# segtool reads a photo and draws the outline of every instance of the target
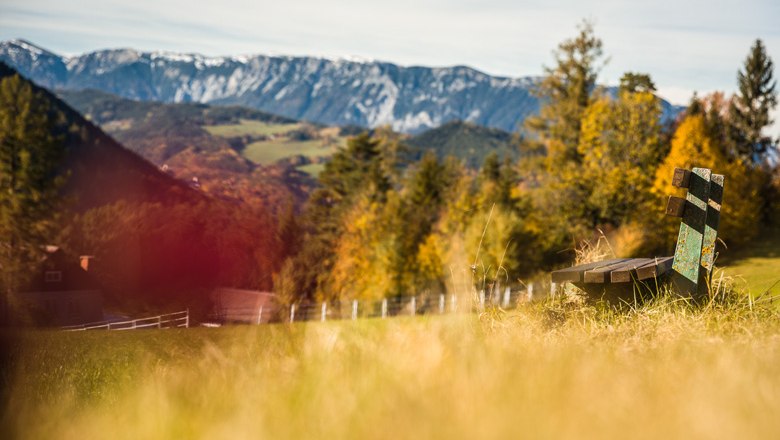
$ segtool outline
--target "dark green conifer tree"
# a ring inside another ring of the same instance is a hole
[[[0,80],[0,267],[2,287],[5,292],[11,292],[17,289],[24,281],[46,244],[51,240],[60,201],[59,189],[63,181],[61,163],[64,156],[63,136],[57,136],[59,114],[51,107],[50,102],[42,92],[35,91],[31,85],[16,74]]]
[[[738,71],[738,92],[732,101],[729,110],[730,127],[729,136],[733,155],[748,162],[759,163],[765,158],[768,151],[772,146],[771,138],[763,134],[763,129],[772,123],[770,114],[777,104],[776,82],[773,77],[773,63],[760,39],[757,39],[745,60],[743,70]]]

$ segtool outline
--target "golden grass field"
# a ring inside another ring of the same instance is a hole
[[[522,305],[514,312],[495,310],[474,314],[230,327],[122,332],[71,332],[41,331],[2,335],[9,352],[4,378],[3,438],[112,438],[356,438],[651,438],[772,438],[780,436],[780,317],[775,307],[752,303],[742,296],[698,306],[665,297],[640,308],[619,311],[583,304],[568,297]]]

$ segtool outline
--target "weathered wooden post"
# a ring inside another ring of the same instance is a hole
[[[189,328],[189,308],[186,309],[185,327],[185,328]]]
[[[724,188],[724,175],[712,174],[710,184],[710,190],[703,243],[702,252],[702,266],[707,272],[708,285],[711,283],[712,272],[716,253],[716,244],[719,225],[719,220]]]
[[[262,304],[259,308],[257,316],[257,325],[261,324],[262,322],[262,318],[263,308]]]
[[[440,294],[439,297],[439,310],[440,314],[444,314],[445,310],[445,296],[444,294]]]
[[[550,296],[554,298],[556,295],[556,290],[557,286],[555,282],[551,282],[550,289]]]
[[[295,314],[295,303],[291,304],[290,313],[290,321],[291,323],[294,322]]]
[[[455,313],[457,310],[457,297],[454,295],[456,294],[451,294],[451,312]]]
[[[388,302],[387,298],[383,298],[382,302],[381,311],[381,316],[383,319],[387,317],[388,307]]]
[[[480,310],[483,310],[485,305],[485,292],[483,288],[479,293],[479,306]]]
[[[413,296],[411,299],[411,316],[415,316],[416,312],[416,296]]]
[[[533,294],[534,296],[533,290],[534,292],[534,287],[533,283],[531,283],[527,285],[527,301],[530,302],[533,300]]]
[[[322,305],[321,306],[321,320],[322,322],[326,321],[327,309],[327,303],[323,301]]]
[[[502,306],[503,308],[507,308],[509,305],[511,292],[510,287],[506,286],[503,297]]]
[[[353,300],[352,305],[352,320],[356,320],[357,319],[358,311],[358,302],[357,300]]]
[[[689,296],[698,294],[699,290],[700,270],[702,263],[702,253],[710,193],[711,181],[711,170],[703,168],[693,168],[692,173],[686,170],[676,169],[673,181],[674,186],[687,187],[688,191],[682,212],[682,222],[679,232],[672,266],[673,272],[672,280],[678,293]],[[671,202],[677,199],[671,197],[669,205],[675,205]]]

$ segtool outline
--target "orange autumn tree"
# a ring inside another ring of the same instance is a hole
[[[655,180],[652,191],[655,197],[647,211],[651,230],[655,231],[654,244],[657,249],[672,250],[677,237],[679,220],[664,217],[665,204],[669,194],[685,197],[685,191],[671,186],[672,176],[675,168],[691,169],[695,167],[711,168],[714,173],[725,175],[724,196],[720,221],[719,236],[728,244],[736,244],[743,243],[755,237],[760,226],[763,201],[760,193],[762,178],[759,172],[738,159],[729,159],[724,152],[723,140],[707,121],[703,114],[692,114],[685,118],[675,132],[669,153],[655,173]]]

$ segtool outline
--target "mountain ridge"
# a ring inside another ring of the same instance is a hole
[[[468,66],[439,67],[403,66],[389,62],[298,56],[253,55],[209,57],[200,54],[157,51],[140,51],[129,48],[100,50],[72,56],[58,55],[25,40],[0,41],[0,59],[9,63],[26,76],[47,88],[74,90],[91,88],[137,100],[151,100],[171,103],[192,102],[215,104],[241,105],[286,117],[329,125],[356,125],[368,128],[388,125],[397,131],[414,134],[457,120],[511,132],[516,131],[526,117],[538,111],[539,101],[532,92],[539,78],[534,76],[512,78],[490,75]],[[667,120],[677,112],[676,108],[663,100]]]

